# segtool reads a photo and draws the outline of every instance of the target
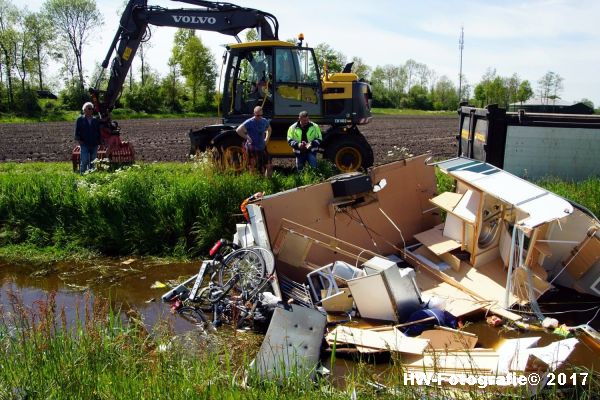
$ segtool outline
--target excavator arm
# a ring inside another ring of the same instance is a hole
[[[110,74],[105,92],[99,90],[100,80],[96,83],[95,88],[90,89],[92,100],[101,116],[105,121],[110,122],[110,114],[119,96],[132,62],[140,43],[144,41],[148,25],[165,26],[218,32],[235,37],[240,42],[237,36],[242,30],[249,28],[257,28],[260,40],[274,40],[278,38],[278,21],[272,14],[254,9],[241,7],[234,4],[199,0],[175,0],[198,6],[198,8],[169,9],[157,6],[147,6],[147,0],[130,0],[121,17],[119,26],[102,66],[105,70],[109,65],[109,61],[113,56],[110,68]]]

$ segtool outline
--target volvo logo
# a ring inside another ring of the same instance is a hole
[[[216,22],[216,18],[212,17],[207,17],[189,16],[173,15],[172,17],[176,23],[180,23],[180,22],[184,23],[199,24],[215,24]]]

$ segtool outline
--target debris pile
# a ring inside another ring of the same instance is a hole
[[[222,296],[224,286],[235,285],[222,280],[198,292],[198,280],[205,270],[185,283],[196,283],[191,290],[183,291],[180,285],[162,298],[169,301],[175,294],[221,300],[238,296],[246,303],[232,307],[240,311],[257,309],[259,295],[270,297],[273,314],[262,346],[253,364],[262,377],[275,378],[297,370],[315,371],[322,350],[339,353],[400,353],[405,373],[477,374],[483,380],[501,375],[525,380],[533,390],[543,387],[552,372],[561,367],[581,342],[598,343],[599,334],[588,323],[570,327],[545,314],[537,300],[545,293],[562,286],[600,297],[600,223],[594,216],[554,194],[488,164],[462,157],[438,163],[436,167],[456,180],[456,192],[436,193],[434,168],[421,156],[373,168],[368,175],[341,175],[330,181],[264,197],[245,205],[250,223],[239,225],[234,240],[250,257],[254,267],[247,269],[248,259],[235,265],[233,274],[223,270],[212,274],[229,275],[248,283],[234,295]],[[485,321],[492,329],[545,331],[546,338],[554,331],[553,341],[538,346],[541,336],[508,339],[493,348],[483,347],[477,334],[469,331],[468,322]],[[203,263],[205,269],[215,268],[211,261]],[[542,377],[537,383],[531,374]],[[265,270],[258,274],[256,264]]]

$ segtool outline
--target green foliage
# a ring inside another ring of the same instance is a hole
[[[157,96],[161,87],[157,76],[153,74],[146,75],[144,85],[140,82],[134,82],[132,88],[128,88],[124,93],[122,97],[122,102],[125,107],[139,112],[152,113],[158,113],[163,109],[164,105],[161,96]]]
[[[430,100],[428,94],[427,89],[419,85],[415,85],[409,90],[408,95],[402,104],[403,107],[408,108],[418,109],[425,110],[430,110],[433,108]]]
[[[78,74],[78,86],[83,89],[85,86],[83,68],[83,52],[84,46],[90,38],[91,32],[100,28],[103,21],[102,15],[96,4],[95,0],[46,0],[43,6],[51,22],[56,28],[57,33],[60,37],[69,47],[75,60]]]
[[[322,69],[324,65],[327,65],[327,68],[330,73],[337,72],[341,72],[346,62],[346,58],[344,54],[332,48],[329,44],[325,43],[320,43],[314,48],[315,56],[316,56],[318,65]]]
[[[200,38],[196,35],[194,30],[184,29],[180,29],[176,32],[172,54],[172,61],[180,66],[181,72],[191,93],[191,111],[198,111],[206,110],[212,106],[215,93],[214,89],[217,75],[215,62],[209,49],[201,42]]]
[[[162,164],[140,165],[110,173],[96,172],[81,177],[71,172],[67,164],[54,163],[34,164],[0,164],[0,246],[27,244],[42,247],[64,247],[68,245],[107,255],[130,254],[185,257],[202,254],[219,238],[231,236],[240,217],[239,205],[248,196],[258,191],[272,193],[315,182],[334,174],[332,170],[322,166],[317,172],[287,175],[276,173],[269,179],[248,173],[239,175],[215,171],[209,162],[192,162],[185,164]]]
[[[16,114],[28,117],[32,117],[41,115],[42,109],[38,102],[37,92],[31,89],[27,88],[26,89],[17,91],[15,98],[15,106],[14,110]]]
[[[81,110],[82,105],[86,102],[91,100],[88,92],[81,86],[77,84],[68,85],[61,91],[59,96],[62,101],[63,106],[68,109],[73,110]]]

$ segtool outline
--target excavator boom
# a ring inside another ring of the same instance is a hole
[[[272,40],[277,39],[279,26],[276,17],[269,13],[254,9],[241,7],[230,3],[214,2],[198,0],[178,0],[186,3],[195,5],[202,8],[192,8],[170,9],[157,6],[148,6],[147,0],[130,0],[121,17],[119,26],[102,66],[105,70],[109,65],[111,57],[113,58],[110,68],[110,75],[106,90],[101,93],[99,89],[100,81],[96,83],[95,88],[90,90],[94,103],[103,118],[107,118],[119,96],[132,62],[140,43],[144,41],[148,25],[165,26],[199,30],[212,31],[236,37],[243,30],[249,28],[257,28],[261,40]]]

